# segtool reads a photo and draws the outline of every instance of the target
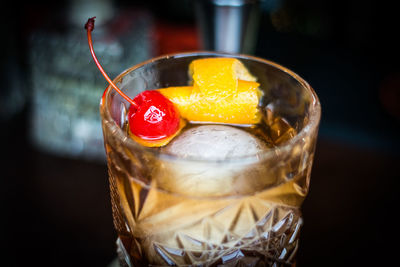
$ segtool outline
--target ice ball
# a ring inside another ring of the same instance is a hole
[[[169,154],[179,157],[164,159],[156,170],[154,176],[158,187],[164,190],[175,193],[194,196],[222,196],[242,194],[250,194],[260,190],[274,182],[266,176],[266,171],[265,166],[261,160],[257,161],[257,155],[269,149],[264,142],[246,131],[231,126],[221,125],[202,125],[194,127],[188,129],[169,143],[161,152]],[[240,160],[247,156],[255,156],[250,160]]]
[[[221,125],[203,125],[188,129],[172,141],[169,145],[165,147],[163,151],[170,154],[186,158],[214,160],[219,160],[238,157],[249,156],[265,151],[267,148],[264,142],[249,133],[245,131],[231,126]]]

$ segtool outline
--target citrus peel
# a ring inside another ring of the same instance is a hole
[[[206,58],[192,61],[189,66],[189,74],[192,79],[192,86],[170,87],[157,90],[176,105],[182,117],[192,122],[202,122],[240,124],[257,124],[261,119],[261,114],[258,108],[259,101],[262,94],[258,88],[259,84],[256,79],[238,59],[232,58]]]
[[[222,98],[216,98],[212,101],[203,97],[193,86],[161,88],[157,90],[175,104],[178,109],[181,116],[191,122],[209,122],[220,123],[243,124],[255,124],[259,122],[261,118],[261,114],[258,109],[258,103],[262,92],[258,89],[259,85],[257,82],[246,81],[238,80],[238,86],[235,94]]]
[[[232,58],[205,58],[192,61],[189,66],[189,76],[193,79],[193,84],[198,92],[202,93],[204,97],[213,100],[216,98],[227,97],[237,92],[238,86],[238,80],[252,81],[256,81],[256,78],[250,74],[246,68],[238,59]]]

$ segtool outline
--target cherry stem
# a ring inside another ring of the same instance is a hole
[[[113,82],[106,73],[99,62],[95,54],[93,47],[92,37],[91,32],[93,31],[94,27],[95,17],[93,17],[88,19],[87,23],[85,24],[85,28],[87,31],[87,37],[90,51],[95,63],[100,71],[104,77],[108,82],[122,97],[126,99],[129,103],[137,108],[138,106],[139,105],[135,102],[119,89]]]

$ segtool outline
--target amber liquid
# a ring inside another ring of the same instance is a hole
[[[261,162],[251,163],[243,169],[241,177],[248,179],[251,191],[246,190],[235,196],[200,197],[185,195],[180,191],[173,192],[169,189],[161,188],[157,182],[158,176],[156,169],[152,174],[152,179],[148,185],[137,177],[140,173],[133,175],[121,171],[113,157],[113,153],[108,153],[109,160],[111,197],[113,210],[114,222],[121,242],[119,252],[122,265],[129,266],[292,266],[295,261],[295,255],[298,248],[298,237],[302,222],[299,208],[307,193],[309,178],[310,160],[305,159],[306,155],[295,149],[290,157],[279,159],[275,162]],[[240,128],[262,139],[269,147],[280,146],[295,136],[297,131],[283,119],[267,114],[260,125]],[[220,184],[225,189],[238,180],[227,179],[225,183]],[[161,162],[164,176],[168,162]],[[224,177],[215,177],[223,181]],[[176,177],[170,176],[171,182]],[[190,123],[187,127],[193,127]]]

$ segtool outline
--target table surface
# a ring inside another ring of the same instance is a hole
[[[11,261],[8,266],[40,265],[59,266],[84,266],[108,266],[116,258],[115,245],[116,234],[113,228],[107,176],[106,164],[66,158],[48,154],[32,147],[25,135],[23,124],[6,125],[9,131],[1,137],[4,143],[3,150],[5,157],[2,161],[1,191],[3,216],[1,221],[2,251]],[[301,234],[300,248],[298,252],[298,266],[349,266],[367,263],[380,265],[394,260],[396,248],[393,244],[398,233],[397,226],[399,176],[397,169],[400,163],[398,155],[391,154],[338,142],[320,137],[318,141],[312,175],[310,191],[303,205],[304,225]]]

